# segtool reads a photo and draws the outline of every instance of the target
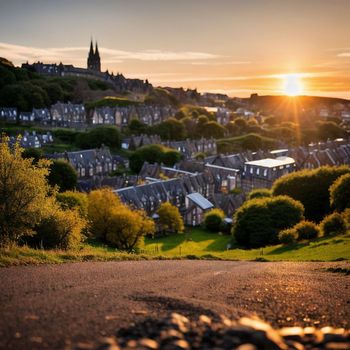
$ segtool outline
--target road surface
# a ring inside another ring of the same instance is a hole
[[[255,314],[277,327],[295,325],[315,325],[319,327],[326,325],[348,328],[350,319],[350,277],[342,274],[327,272],[323,268],[334,265],[322,263],[194,261],[133,261],[102,263],[77,263],[58,265],[28,266],[0,268],[0,349],[69,349],[79,343],[82,347],[103,337],[115,334],[117,330],[149,316],[164,316],[173,311],[190,316],[205,314],[213,316],[223,314],[232,318]]]

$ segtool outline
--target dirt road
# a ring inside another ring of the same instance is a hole
[[[119,328],[127,326],[148,316],[163,316],[173,311],[192,316],[204,313],[213,316],[223,313],[229,317],[236,318],[243,315],[255,314],[276,326],[303,325],[349,327],[350,315],[350,277],[342,274],[326,272],[321,269],[332,265],[319,263],[223,262],[219,261],[141,261],[137,262],[81,263],[58,265],[12,267],[0,269],[0,349],[54,349],[69,348],[71,343],[86,342],[105,336],[115,334]]]

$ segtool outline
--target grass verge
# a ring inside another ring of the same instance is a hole
[[[181,259],[196,260],[234,260],[267,261],[335,261],[350,260],[350,235],[324,238],[319,238],[310,242],[302,242],[288,246],[278,245],[255,249],[244,249],[234,246],[227,251],[227,246],[231,240],[231,236],[210,233],[201,229],[193,229],[185,234],[180,234],[154,239],[146,238],[138,254],[121,252],[107,246],[91,242],[82,244],[79,249],[67,251],[57,250],[45,250],[14,246],[9,248],[0,248],[0,266],[7,266],[37,264],[56,264],[69,262],[98,261],[151,260],[177,260]]]

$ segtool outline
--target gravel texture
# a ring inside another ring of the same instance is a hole
[[[197,321],[192,321],[188,318],[177,313],[173,313],[169,316],[159,320],[155,319],[149,319],[129,328],[120,330],[116,338],[107,338],[97,350],[139,349],[190,350],[223,349],[252,350],[302,350],[311,349],[315,350],[326,349],[350,349],[350,332],[343,328],[337,329],[330,327],[318,329],[314,327],[287,327],[279,329],[274,329],[268,324],[256,318],[242,318],[238,321],[234,321],[222,316],[220,320],[216,321],[205,315],[200,315]],[[85,350],[84,346],[75,348],[79,350]]]

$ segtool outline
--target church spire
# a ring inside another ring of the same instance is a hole
[[[91,37],[90,48],[89,55],[93,56],[92,55],[94,54],[93,47],[93,41]]]
[[[90,50],[88,55],[87,64],[87,68],[90,70],[94,71],[101,72],[101,61],[98,49],[98,45],[96,41],[95,46],[95,52],[92,38],[91,39],[90,46]]]

